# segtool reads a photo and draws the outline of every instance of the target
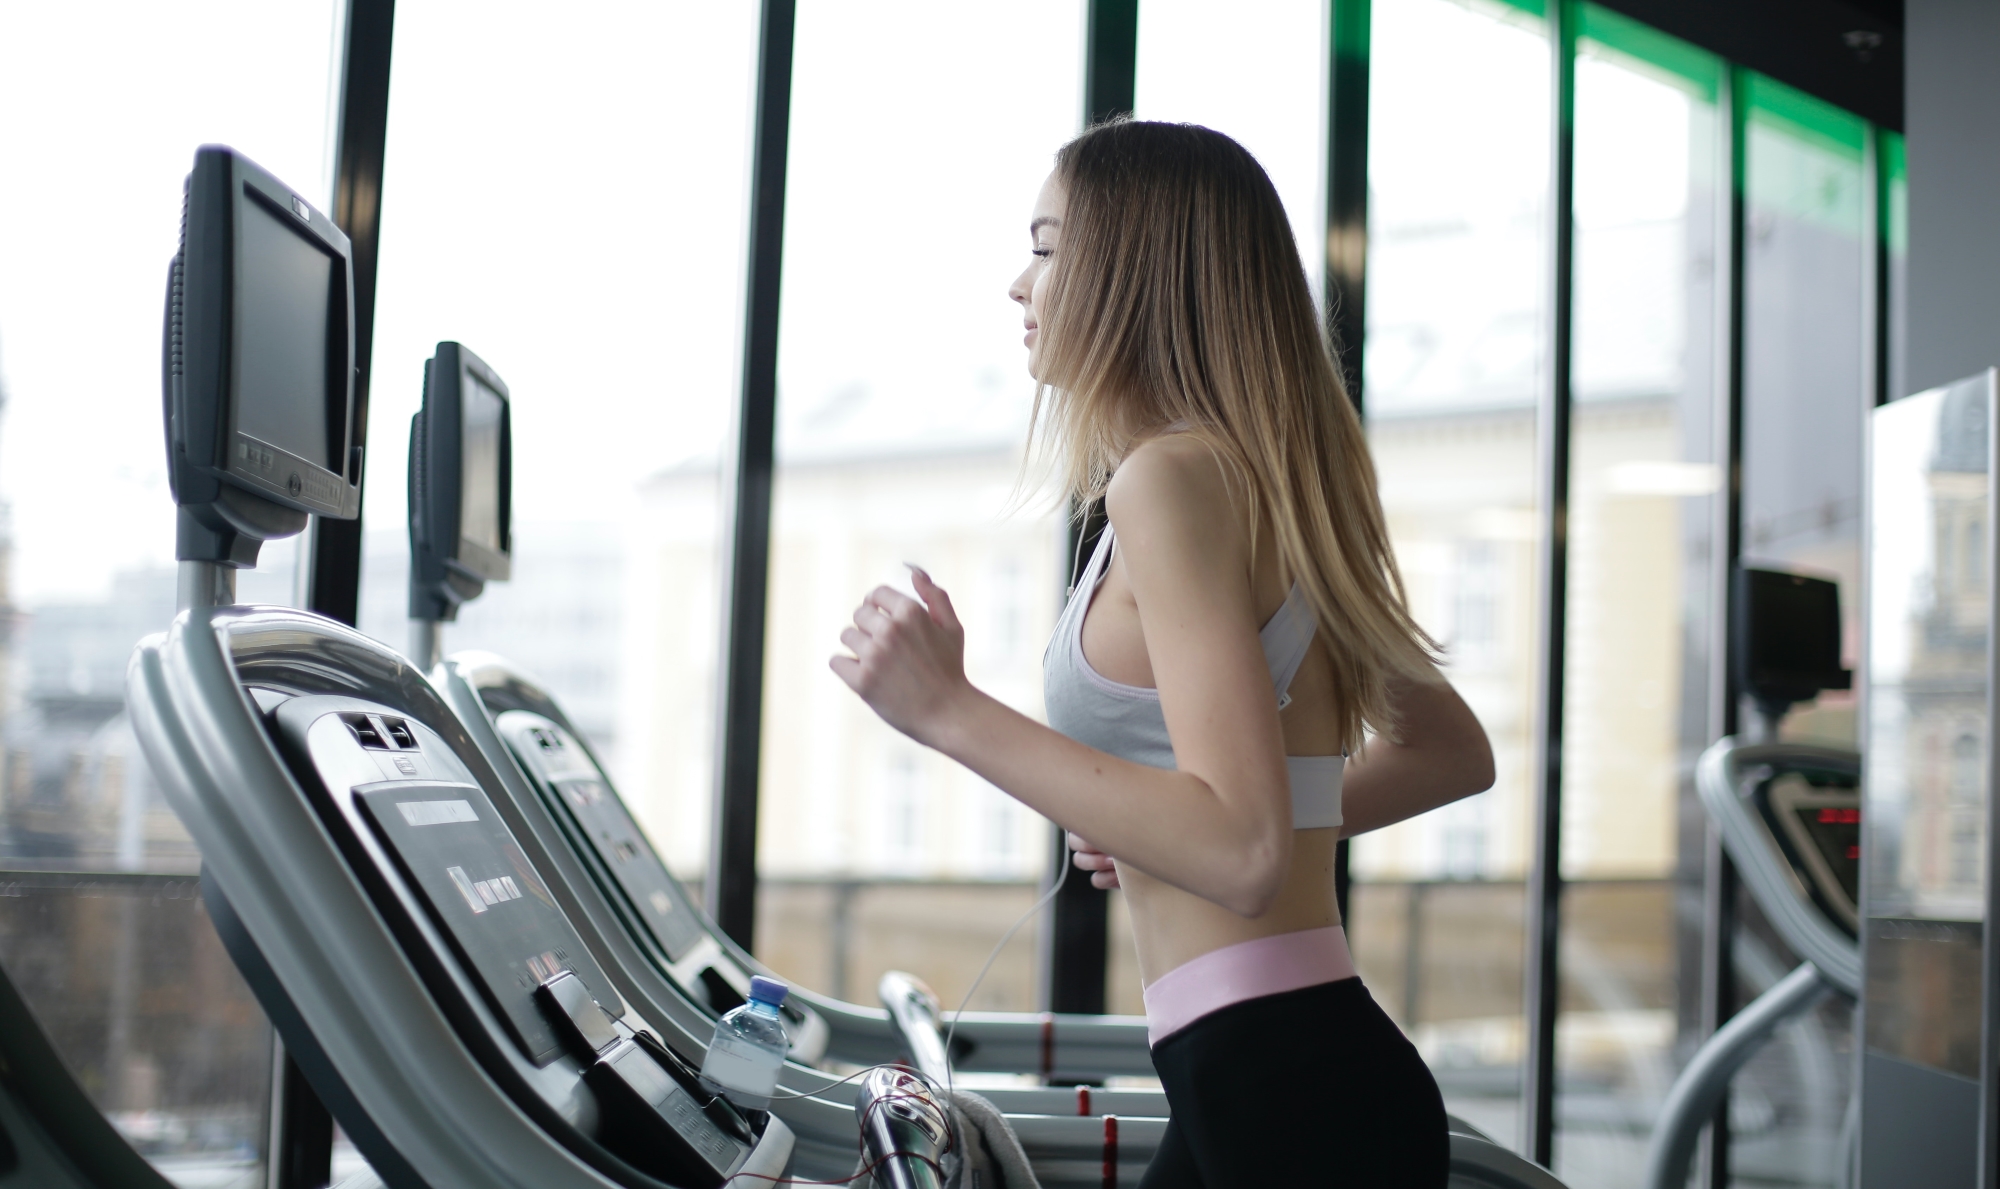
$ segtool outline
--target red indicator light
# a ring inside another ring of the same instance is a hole
[[[1861,856],[1859,845],[1851,845],[1847,848],[1846,855],[1847,860],[1858,861]]]
[[[1862,811],[1858,808],[1841,808],[1829,807],[1818,810],[1817,821],[1823,824],[1860,824]]]

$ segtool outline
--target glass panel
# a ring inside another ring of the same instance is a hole
[[[122,712],[125,666],[139,637],[167,628],[175,609],[174,508],[168,491],[160,414],[162,308],[166,267],[177,246],[184,180],[201,143],[231,144],[321,206],[329,206],[330,77],[340,5],[322,0],[276,8],[244,3],[146,7],[124,14],[107,30],[101,12],[69,6],[9,7],[0,16],[0,159],[21,165],[0,193],[0,390],[8,420],[0,445],[0,603],[11,623],[0,649],[0,865],[192,872],[198,857],[152,783]],[[241,574],[238,597],[247,602],[292,603],[294,542],[264,545],[258,569]]]
[[[1082,10],[1077,0],[1043,0],[1003,8],[896,0],[809,0],[798,7],[779,376],[778,445],[764,707],[759,869],[767,879],[927,884],[857,892],[853,949],[826,954],[831,907],[808,909],[804,890],[764,896],[758,946],[781,970],[810,982],[837,966],[851,995],[872,1002],[878,963],[899,962],[943,992],[968,987],[990,948],[1029,902],[1048,861],[1048,825],[967,771],[890,730],[830,672],[826,662],[860,598],[876,583],[904,583],[902,562],[924,564],[951,593],[968,632],[967,667],[974,682],[1029,715],[1041,714],[1040,656],[1062,596],[1061,518],[1045,499],[1016,497],[1033,384],[1026,372],[1019,312],[1005,292],[1028,259],[1027,217],[1057,147],[1076,130]],[[1032,930],[1027,928],[990,974],[981,1002],[1032,1007]],[[938,942],[901,950],[872,933],[894,919],[897,931]],[[991,881],[992,890],[924,891],[931,881]]]
[[[220,944],[199,896],[197,880],[183,876],[13,874],[0,897],[0,963],[91,1100],[161,1173],[183,1189],[255,1189],[265,1184],[262,1164],[273,1059],[270,1028],[249,989]]]
[[[162,443],[160,350],[166,268],[177,246],[184,180],[201,143],[230,144],[323,208],[330,207],[330,128],[340,4],[327,0],[277,6],[227,1],[126,7],[113,17],[86,5],[0,7],[0,158],[12,167],[0,195],[0,393],[7,417],[0,444],[0,868],[9,869],[0,907],[0,959],[86,1091],[167,1178],[187,1186],[261,1185],[270,1029],[224,954],[187,878],[34,874],[54,871],[193,873],[200,858],[153,782],[124,714],[124,672],[136,641],[169,625],[176,611],[173,512]],[[270,543],[238,584],[243,601],[291,603],[295,542]]]
[[[1135,116],[1141,119],[1198,123],[1235,138],[1264,165],[1286,207],[1316,296],[1324,269],[1325,204],[1323,194],[1326,112],[1324,66],[1328,42],[1325,4],[1315,0],[1268,0],[1261,4],[1232,6],[1220,20],[1216,6],[1203,0],[1150,0],[1139,6]]]
[[[1575,306],[1563,774],[1562,874],[1567,884],[1562,916],[1556,1168],[1570,1182],[1613,1188],[1641,1183],[1650,1133],[1676,1071],[1677,946],[1698,940],[1677,935],[1673,876],[1685,845],[1688,892],[1698,897],[1702,832],[1679,828],[1684,812],[1699,820],[1692,787],[1693,762],[1707,743],[1714,503],[1720,474],[1713,455],[1718,178],[1717,59],[1615,14],[1585,6],[1575,72]]]
[[[1866,787],[1867,1044],[1876,1051],[1971,1078],[1979,1078],[1981,936],[1985,902],[1992,600],[1990,579],[1992,384],[1989,374],[1883,406],[1872,417],[1868,768]]]
[[[1858,654],[1862,430],[1865,413],[1872,404],[1872,379],[1864,373],[1864,261],[1874,242],[1865,225],[1862,120],[1755,74],[1749,75],[1749,125],[1746,135],[1746,197],[1743,485],[1744,562],[1810,571],[1840,581],[1845,625],[1844,664],[1853,668]],[[1786,716],[1783,738],[1856,747],[1855,704],[1852,691],[1830,691]]]
[[[1531,854],[1529,737],[1535,665],[1535,403],[1544,372],[1549,51],[1542,20],[1515,7],[1472,0],[1375,0],[1371,43],[1369,272],[1364,397],[1389,526],[1416,615],[1448,649],[1447,673],[1480,718],[1494,744],[1498,776],[1494,790],[1356,842],[1351,928],[1361,969],[1433,1066],[1451,1111],[1476,1122],[1507,1144],[1516,1142],[1521,1051],[1521,883]],[[1469,881],[1463,890],[1404,887],[1442,880]]]
[[[1744,72],[1749,112],[1745,138],[1745,269],[1742,547],[1745,564],[1803,570],[1841,583],[1845,667],[1856,668],[1859,657],[1863,425],[1873,401],[1873,378],[1867,370],[1864,287],[1876,232],[1867,223],[1862,120],[1756,74]],[[1783,1041],[1741,1073],[1732,1085],[1732,1168],[1745,1179],[1778,1175],[1804,1184],[1835,1184],[1833,1163],[1851,1090],[1852,1005],[1833,1002],[1785,1031]],[[1748,1002],[1797,963],[1747,900],[1739,902],[1733,953],[1739,976],[1738,1005]],[[1779,737],[1846,748],[1858,747],[1853,691],[1829,691],[1785,716]],[[1748,706],[1738,714],[1746,735],[1762,729]]]
[[[676,869],[697,875],[705,860],[711,764],[716,613],[717,457],[739,382],[738,352],[757,12],[753,6],[607,3],[565,8],[559,21],[533,10],[442,0],[398,11],[374,360],[362,628],[399,649],[409,646],[405,475],[409,420],[421,402],[424,363],[440,340],[459,340],[488,362],[512,390],[514,579],[493,585],[444,630],[445,650],[492,649],[546,683],[606,759],[640,822]]]

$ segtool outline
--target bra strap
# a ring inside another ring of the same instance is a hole
[[[1301,585],[1294,582],[1285,601],[1261,634],[1281,710],[1290,703],[1288,688],[1306,658],[1318,625]]]

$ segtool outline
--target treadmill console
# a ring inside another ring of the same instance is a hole
[[[560,818],[589,841],[590,849],[610,871],[624,897],[671,962],[679,962],[706,933],[679,883],[659,864],[622,799],[613,794],[594,761],[568,732],[546,717],[514,709],[501,714],[495,728],[537,785],[561,805]]]
[[[592,755],[570,731],[550,717],[525,709],[506,709],[495,716],[496,731],[565,832],[600,877],[608,897],[639,933],[656,944],[667,972],[689,997],[719,1015],[745,1002],[751,974],[716,943],[679,881],[673,878]],[[795,1059],[810,1063],[820,1056],[828,1032],[823,1020],[804,1005],[790,998],[781,1008]]]
[[[757,1124],[699,1087],[696,1071],[630,1020],[625,1006],[475,776],[435,731],[387,707],[342,696],[307,696],[282,701],[270,715],[283,746],[385,916],[405,939],[442,1006],[496,1079],[541,1100],[537,1105],[597,1142],[631,1168],[671,1183],[713,1189],[743,1165],[756,1141]],[[504,1034],[513,1052],[491,1040]]]

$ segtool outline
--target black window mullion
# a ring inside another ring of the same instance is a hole
[[[1891,315],[1888,169],[1883,144],[1884,128],[1872,122],[1866,125],[1863,154],[1865,243],[1863,297],[1864,358],[1867,407],[1878,406],[1893,399],[1891,372]]]
[[[1358,413],[1365,414],[1364,366],[1368,216],[1368,182],[1369,74],[1372,0],[1332,0],[1329,16],[1328,110],[1326,161],[1325,309],[1330,333],[1349,396]],[[1350,928],[1351,844],[1345,837],[1337,843],[1335,857],[1335,894],[1341,921]]]
[[[1072,871],[1051,903],[1043,944],[1042,1001],[1047,1011],[1095,1014],[1105,1012],[1108,1003],[1109,893],[1092,886],[1087,878]],[[1131,110],[1135,107],[1138,0],[1089,0],[1086,10],[1082,121],[1085,128]],[[1101,502],[1069,520],[1065,593],[1076,583],[1082,560],[1087,558],[1105,524]],[[1060,878],[1070,860],[1062,828],[1053,829],[1052,877]]]
[[[1723,281],[1717,304],[1718,373],[1715,384],[1715,456],[1722,472],[1723,485],[1714,505],[1713,537],[1717,547],[1711,577],[1709,733],[1712,740],[1734,735],[1739,728],[1739,697],[1730,650],[1732,574],[1741,552],[1745,330],[1746,134],[1748,105],[1745,69],[1733,65],[1723,70],[1718,105],[1720,116],[1718,219],[1719,274]],[[1713,1035],[1735,1011],[1735,973],[1733,959],[1737,890],[1736,874],[1712,823],[1704,846],[1700,1020],[1703,1036]],[[1709,1189],[1725,1189],[1729,1183],[1728,1099],[1726,1093],[1703,1139],[1699,1183]]]
[[[725,489],[725,581],[717,714],[716,770],[710,855],[705,890],[707,908],[722,930],[746,950],[753,949],[757,890],[756,854],[777,388],[776,381],[793,49],[796,18],[796,0],[763,0],[757,73],[742,385]]]
[[[350,238],[354,285],[354,445],[362,450],[361,482],[365,482],[368,415],[379,248],[379,235],[395,0],[348,0],[345,23],[332,218]],[[300,564],[308,568],[302,582],[305,608],[351,625],[358,623],[362,546],[362,518],[345,521],[313,519],[313,530],[302,544]]]
[[[1561,894],[1560,851],[1567,575],[1567,535],[1572,397],[1574,67],[1578,0],[1555,0],[1547,6],[1552,73],[1550,138],[1550,267],[1547,383],[1541,395],[1537,423],[1541,527],[1538,564],[1538,618],[1543,638],[1537,661],[1532,747],[1533,859],[1528,880],[1524,1005],[1527,1017],[1523,1113],[1523,1145],[1533,1160],[1548,1166],[1553,1156]]]

